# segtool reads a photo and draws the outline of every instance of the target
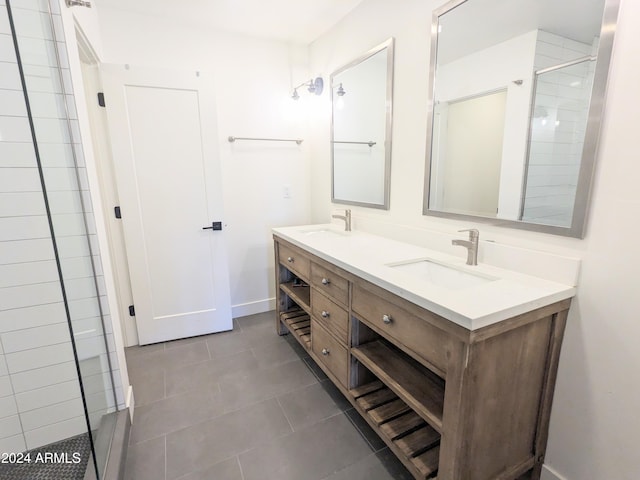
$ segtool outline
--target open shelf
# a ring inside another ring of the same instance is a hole
[[[351,349],[351,354],[368,369],[407,405],[433,427],[438,433],[442,433],[442,422],[444,399],[444,381],[439,377],[425,368],[421,368],[408,360],[404,354],[392,348],[380,340],[377,340]]]
[[[303,309],[302,309],[294,309],[280,314],[280,318],[285,324],[289,330],[307,350],[311,349],[310,317]]]
[[[360,387],[352,389],[348,392],[353,396],[358,407],[368,416],[369,422],[377,426],[379,434],[403,456],[424,479],[435,477],[438,469],[440,434],[415,412],[381,381],[375,381]]]
[[[310,298],[311,294],[309,285],[293,281],[280,283],[280,289],[285,293],[296,303],[308,313],[310,314],[310,308],[311,302]]]

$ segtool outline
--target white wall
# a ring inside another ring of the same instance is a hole
[[[311,70],[329,72],[393,35],[396,39],[393,148],[390,211],[380,211],[353,207],[354,227],[418,243],[425,242],[427,232],[437,231],[459,236],[455,231],[460,228],[477,227],[481,233],[480,260],[486,240],[583,258],[583,265],[578,294],[571,309],[561,359],[552,415],[546,464],[568,480],[602,479],[636,480],[638,476],[636,437],[640,430],[638,370],[640,366],[640,352],[635,341],[640,335],[637,310],[638,282],[634,280],[640,267],[640,256],[637,246],[640,230],[638,221],[640,164],[637,160],[637,111],[640,106],[640,64],[640,45],[637,34],[640,24],[640,2],[623,1],[610,78],[609,89],[587,235],[581,240],[423,216],[422,207],[429,54],[429,28],[432,9],[445,3],[441,1],[410,0],[392,3],[382,0],[366,0],[338,25],[311,45],[310,59]],[[318,112],[313,146],[312,221],[325,223],[335,205],[330,204],[329,104]],[[455,249],[461,257],[466,253],[461,249]]]
[[[307,57],[305,48],[279,42],[213,31],[207,31],[178,24],[174,20],[133,14],[103,7],[99,14],[104,62],[208,71],[213,72],[217,99],[219,139],[222,162],[226,237],[228,244],[231,294],[234,317],[273,309],[274,288],[273,255],[270,228],[276,226],[309,223],[309,140],[305,136],[307,129],[307,112],[315,108],[319,100],[304,93],[297,103],[290,98],[292,87],[311,77],[306,68]],[[302,138],[306,140],[299,147],[294,143],[259,142],[227,142],[228,136],[272,138]],[[287,187],[291,198],[284,198]]]

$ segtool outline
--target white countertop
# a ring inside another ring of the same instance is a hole
[[[339,267],[470,330],[475,330],[527,312],[574,296],[576,291],[575,287],[554,282],[517,272],[480,263],[476,266],[467,266],[463,258],[358,231],[344,232],[332,224],[274,228],[273,234]],[[449,266],[457,270],[492,280],[463,288],[449,288],[435,284],[415,274],[393,267],[393,265],[423,259]]]

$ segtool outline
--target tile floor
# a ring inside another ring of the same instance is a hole
[[[234,320],[234,331],[147,346],[128,348],[126,354],[136,404],[126,468],[126,480],[409,480],[413,478],[290,335],[280,337],[275,334],[275,312],[268,312]]]

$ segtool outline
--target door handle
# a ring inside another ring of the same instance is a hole
[[[222,230],[222,222],[212,222],[211,226],[203,227],[202,226],[202,230],[205,230],[210,229],[216,231]]]

